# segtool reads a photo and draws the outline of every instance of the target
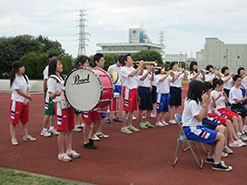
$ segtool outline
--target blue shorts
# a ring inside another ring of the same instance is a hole
[[[107,118],[107,113],[100,113],[100,114],[103,120],[106,116]]]
[[[121,98],[122,86],[120,85],[114,85],[114,92],[118,92]]]
[[[242,92],[242,96],[245,97],[246,91],[242,88],[240,88]],[[243,103],[243,104],[247,104],[247,100],[246,99]]]
[[[156,110],[158,113],[163,112],[169,112],[169,94],[164,94],[156,93]]]
[[[189,127],[187,126],[183,127],[183,130],[188,140],[191,140],[205,143],[211,145],[213,145],[215,141],[217,134],[217,132],[208,128],[207,128],[202,125],[200,125],[193,127]]]

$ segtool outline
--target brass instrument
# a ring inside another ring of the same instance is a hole
[[[154,61],[144,61],[143,63],[146,65],[152,65],[157,66],[157,63]],[[141,61],[134,61],[133,64],[136,64],[138,66],[140,62]]]
[[[114,85],[118,80],[119,76],[119,75],[117,71],[112,69],[107,72],[110,74],[110,75],[112,79]]]

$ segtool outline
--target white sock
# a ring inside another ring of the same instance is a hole
[[[235,135],[240,136],[241,136],[241,133],[239,132]]]
[[[243,130],[247,130],[247,125],[244,125],[243,128]]]
[[[54,126],[50,126],[49,130],[54,130]]]

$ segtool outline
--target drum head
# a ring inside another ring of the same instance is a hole
[[[114,85],[118,80],[119,76],[119,75],[117,71],[112,69],[107,72],[110,74],[110,75],[112,79]]]
[[[65,97],[72,107],[80,111],[86,111],[93,110],[97,105],[101,97],[102,87],[101,83],[97,75],[92,71],[90,69],[82,68],[71,72],[68,76],[65,82]]]

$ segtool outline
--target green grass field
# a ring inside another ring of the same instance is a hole
[[[80,183],[64,180],[59,179],[51,177],[48,177],[40,175],[32,174],[25,172],[21,172],[13,170],[5,169],[0,168],[0,184],[3,185],[91,185],[87,183]]]

